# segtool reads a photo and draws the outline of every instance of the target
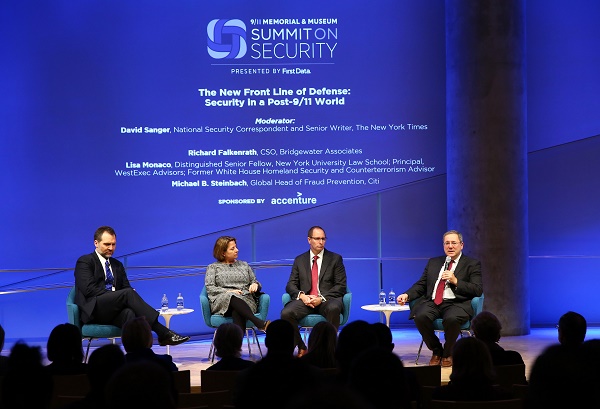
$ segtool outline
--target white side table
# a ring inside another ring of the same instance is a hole
[[[180,310],[179,310],[175,308],[170,308],[165,311],[160,310],[162,309],[157,309],[161,317],[162,316],[165,320],[165,325],[169,330],[170,328],[170,321],[172,316],[189,314],[190,313],[194,312],[194,309],[185,308]],[[170,355],[170,346],[168,345],[166,346],[167,350],[167,354]]]
[[[379,312],[383,312],[386,317],[386,324],[389,328],[390,324],[390,317],[393,312],[400,311],[407,311],[410,309],[408,304],[391,306],[386,304],[385,306],[381,306],[377,304],[370,305],[365,305],[361,306],[362,309],[370,311]]]

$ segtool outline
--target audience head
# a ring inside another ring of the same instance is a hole
[[[454,383],[463,385],[467,384],[471,384],[475,385],[479,384],[490,385],[494,383],[495,374],[493,368],[492,360],[489,349],[485,343],[477,338],[473,337],[465,337],[458,340],[454,346],[452,351],[453,363],[452,372],[449,379]]]
[[[319,321],[312,329],[309,335],[307,353],[302,359],[315,366],[323,368],[336,368],[335,351],[337,343],[337,331],[334,325],[327,321]]]
[[[388,350],[392,352],[394,348],[393,337],[391,330],[386,324],[379,322],[373,323],[371,325],[375,332],[377,336],[378,340],[378,345],[382,348]]]
[[[334,325],[327,321],[320,321],[313,327],[310,333],[308,340],[308,347],[307,351],[311,351],[324,344],[329,345],[333,345],[334,349],[337,342],[337,331]]]
[[[219,357],[241,357],[241,352],[243,340],[243,331],[239,326],[233,323],[222,323],[216,330],[214,340],[215,354]]]
[[[387,349],[377,346],[366,350],[358,355],[354,360],[351,366],[347,382],[350,389],[358,392],[377,409],[400,408],[406,408],[410,407],[410,403],[409,392],[403,364],[400,358],[392,352]]]
[[[294,329],[292,324],[289,321],[278,319],[271,322],[267,329],[265,339],[265,345],[268,350],[267,355],[274,353],[292,356],[295,348],[294,339]]]
[[[126,352],[131,352],[151,348],[153,343],[152,331],[149,324],[144,316],[140,316],[129,320],[123,325],[121,340]]]
[[[579,371],[581,378],[579,384],[582,390],[581,394],[584,405],[580,405],[580,407],[600,407],[600,395],[596,393],[598,385],[600,385],[600,372],[598,369],[600,366],[600,339],[591,339],[583,342],[580,348],[580,356],[581,370]]]
[[[24,408],[33,408],[40,409],[49,408],[52,399],[53,381],[51,376],[44,368],[42,361],[42,353],[40,347],[31,347],[19,340],[12,348],[9,357],[8,370],[4,377],[1,387],[1,401],[0,405],[3,409]]]
[[[81,333],[78,327],[69,323],[64,323],[54,327],[49,336],[47,343],[47,357],[49,361],[56,362],[74,362],[81,363],[84,358]]]
[[[295,348],[294,337],[294,327],[290,322],[282,319],[278,319],[271,322],[266,331],[265,345],[268,349],[266,356],[250,367],[240,372],[237,378],[237,384],[233,394],[234,404],[237,409],[272,407],[283,408],[290,402],[296,401],[307,393],[311,393],[317,390],[321,384],[321,375],[317,369],[302,359],[294,358],[293,353]]]
[[[119,346],[115,344],[107,344],[95,349],[90,355],[88,361],[88,370],[87,374],[90,384],[91,390],[103,391],[109,379],[116,371],[118,369],[125,364],[125,357],[123,352]]]
[[[173,385],[171,373],[161,365],[151,361],[140,361],[135,363],[128,363],[118,368],[106,385],[105,396],[106,403],[108,408],[115,409],[145,408],[146,409],[175,409],[177,406],[177,395]]]
[[[581,376],[585,373],[584,369],[595,357],[582,355],[579,347],[567,348],[557,343],[546,348],[534,361],[529,378],[528,399],[528,407],[532,408],[593,407],[589,405],[589,399],[585,399],[596,389],[585,390]],[[597,372],[597,365],[593,370]],[[587,401],[588,405],[583,404]]]
[[[581,345],[584,341],[587,329],[587,323],[585,318],[580,314],[572,311],[568,311],[560,317],[558,324],[558,340],[562,346],[574,346]]]
[[[492,313],[488,311],[482,311],[471,320],[471,328],[476,338],[481,340],[486,343],[494,343],[498,342],[501,336],[501,331],[502,327],[498,318]]]
[[[340,375],[343,379],[348,375],[352,362],[361,352],[378,345],[378,339],[374,329],[369,323],[363,320],[357,320],[349,323],[342,328],[338,337],[338,343],[336,349],[336,359],[338,367],[340,371]]]

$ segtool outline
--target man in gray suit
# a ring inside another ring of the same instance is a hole
[[[287,304],[281,312],[281,318],[292,323],[295,329],[295,344],[298,348],[298,356],[304,355],[306,348],[299,331],[299,320],[309,314],[319,314],[323,316],[337,328],[340,324],[340,315],[343,308],[343,297],[347,290],[346,286],[347,280],[345,267],[341,255],[325,249],[326,236],[324,229],[318,226],[312,226],[308,232],[308,242],[311,249],[295,258],[286,288],[286,292],[290,295],[292,301]]]

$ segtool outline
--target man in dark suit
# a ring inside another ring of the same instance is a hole
[[[473,316],[474,312],[471,305],[471,301],[474,297],[482,295],[483,289],[481,267],[481,262],[461,253],[464,246],[462,234],[455,230],[450,230],[443,235],[444,256],[429,259],[421,278],[409,289],[397,297],[397,302],[402,306],[408,301],[421,297],[420,301],[412,307],[409,318],[415,320],[415,324],[421,335],[425,344],[433,353],[429,365],[452,366],[452,349],[460,333],[460,327]],[[433,321],[441,317],[443,322],[445,341],[443,346],[434,331]]]
[[[153,331],[157,334],[160,345],[176,345],[188,341],[189,337],[180,335],[168,329],[158,321],[159,313],[144,301],[140,295],[131,287],[123,264],[112,256],[116,247],[116,233],[110,226],[102,226],[95,231],[94,238],[95,252],[78,258],[75,269],[75,284],[76,288],[75,303],[79,306],[83,323],[109,324],[121,327],[129,320],[139,316],[145,316]]]
[[[290,295],[292,301],[285,306],[281,313],[281,318],[292,323],[295,329],[295,344],[298,348],[298,356],[302,356],[306,351],[306,346],[301,337],[298,326],[299,320],[309,314],[317,313],[323,316],[337,328],[340,324],[340,315],[343,308],[343,297],[347,290],[346,285],[347,281],[346,272],[342,256],[325,249],[326,234],[320,226],[312,226],[308,232],[308,242],[311,249],[295,258],[286,288],[286,292]],[[313,275],[317,279],[313,281]]]

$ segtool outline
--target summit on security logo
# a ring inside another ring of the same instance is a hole
[[[215,59],[239,59],[245,56],[247,52],[246,31],[246,26],[244,22],[238,19],[213,19],[207,26],[207,44],[208,54]]]

